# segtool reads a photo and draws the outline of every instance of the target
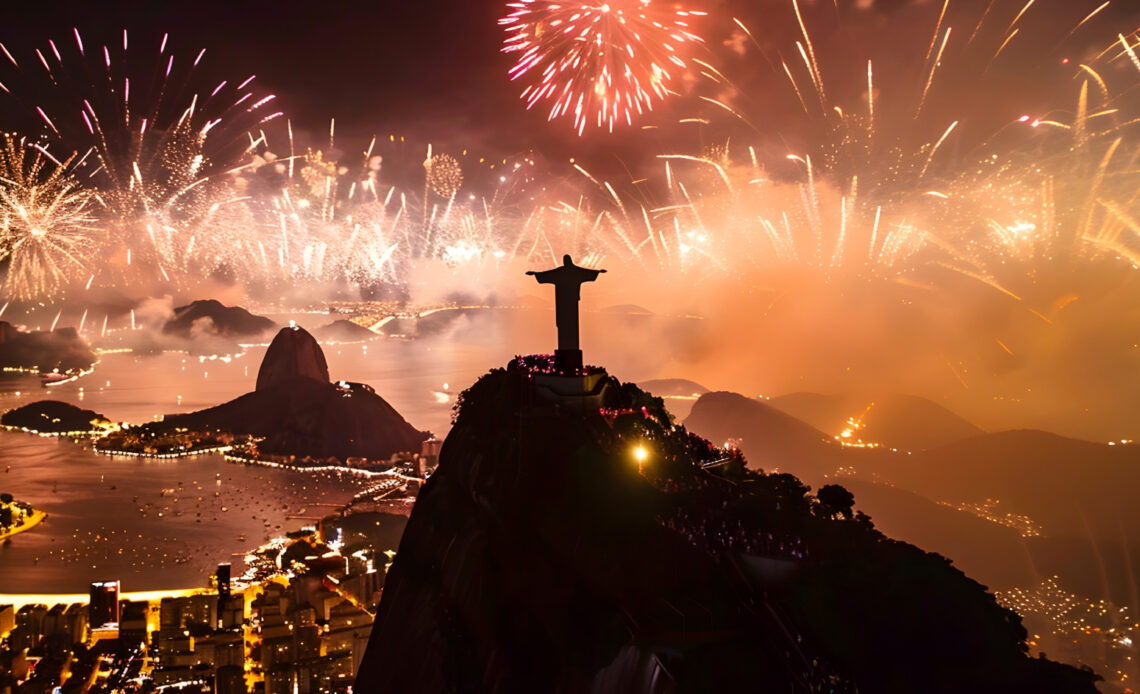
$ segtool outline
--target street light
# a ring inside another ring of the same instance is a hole
[[[633,451],[633,455],[636,461],[637,461],[639,474],[643,473],[643,466],[648,457],[648,452],[643,445],[638,445]]]

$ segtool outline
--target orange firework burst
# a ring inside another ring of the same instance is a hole
[[[684,49],[703,40],[690,28],[690,20],[706,13],[686,10],[654,0],[522,0],[508,4],[510,12],[498,22],[508,31],[502,51],[521,55],[509,72],[512,80],[530,76],[536,79],[521,93],[529,109],[542,102],[550,103],[549,120],[572,115],[579,136],[589,124],[612,131],[619,120],[630,124],[669,94],[671,85],[686,66]]]

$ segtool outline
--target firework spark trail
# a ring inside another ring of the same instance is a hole
[[[1122,34],[1118,34],[1118,38],[1125,52],[1135,67],[1140,71],[1140,59],[1132,47]]]
[[[921,97],[914,117],[917,118],[924,108],[929,91],[933,82],[936,70],[940,66],[944,52],[950,36],[952,28],[948,26],[944,34],[942,42],[934,59],[930,66],[926,81],[923,88]]]
[[[872,60],[868,60],[867,65],[867,84],[868,106],[868,131],[873,138],[874,132],[874,93],[873,70]]]
[[[825,108],[826,96],[824,91],[822,74],[817,61],[814,47],[800,11],[798,0],[792,0],[794,10],[806,47],[806,53],[805,60],[808,64],[809,69],[820,100],[821,106]],[[801,55],[804,49],[800,47]]]

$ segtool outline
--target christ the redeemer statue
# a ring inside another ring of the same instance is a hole
[[[539,272],[527,271],[527,275],[533,275],[540,284],[553,284],[555,288],[556,314],[556,324],[558,332],[558,347],[555,353],[555,365],[560,372],[571,373],[584,367],[579,341],[579,322],[578,305],[580,298],[580,287],[582,283],[594,281],[604,269],[595,270],[575,266],[569,254],[563,256],[563,265],[554,269]]]

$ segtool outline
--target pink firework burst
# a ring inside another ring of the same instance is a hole
[[[531,79],[521,95],[529,110],[539,104],[549,105],[549,120],[571,116],[579,136],[589,127],[605,128],[611,132],[618,122],[631,123],[669,95],[671,86],[686,67],[686,53],[703,40],[692,31],[691,21],[706,14],[656,0],[522,0],[508,4],[509,13],[498,21],[506,31],[502,52],[520,54],[509,74],[512,80]]]

